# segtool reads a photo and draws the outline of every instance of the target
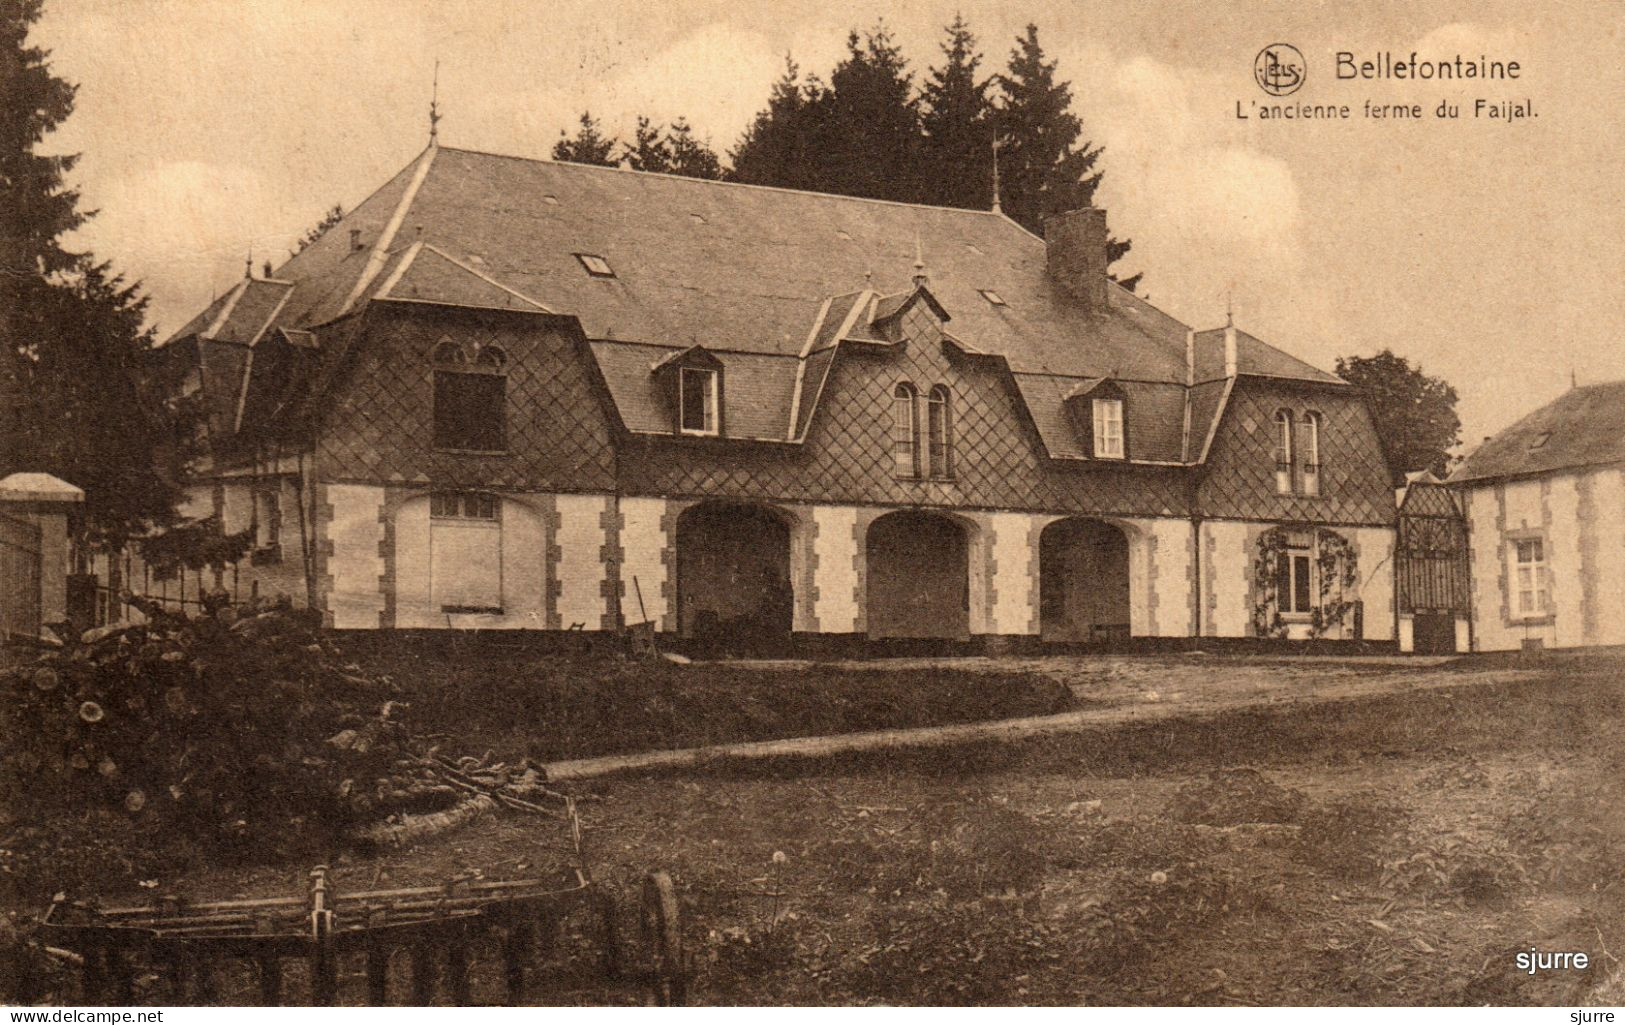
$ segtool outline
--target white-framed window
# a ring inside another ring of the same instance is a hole
[[[1274,448],[1275,468],[1275,483],[1277,494],[1291,494],[1293,490],[1293,479],[1294,421],[1290,411],[1283,409],[1275,413],[1275,444]]]
[[[1523,619],[1546,616],[1549,608],[1549,596],[1543,538],[1525,538],[1510,541],[1510,554],[1514,569],[1513,580],[1514,586],[1513,607],[1515,616]]]
[[[1312,533],[1295,531],[1288,534],[1280,555],[1277,570],[1277,601],[1279,613],[1286,619],[1309,617],[1316,606],[1316,565],[1314,555]]]
[[[951,479],[954,475],[953,431],[951,393],[945,385],[937,385],[932,388],[928,396],[927,411],[927,427],[930,473],[935,479]]]
[[[719,374],[713,369],[682,367],[679,373],[680,413],[680,433],[696,435],[716,435],[718,431],[718,408]]]
[[[1301,426],[1302,472],[1302,494],[1311,497],[1320,495],[1320,435],[1321,415],[1317,412],[1311,411],[1306,413]]]
[[[1092,401],[1094,454],[1098,458],[1124,458],[1124,446],[1123,402],[1119,399],[1096,398]]]
[[[914,478],[920,476],[920,463],[918,447],[917,412],[917,392],[913,385],[907,382],[898,382],[893,391],[893,421],[892,430],[894,473],[897,477]]]

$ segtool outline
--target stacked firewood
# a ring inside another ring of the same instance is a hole
[[[366,676],[317,631],[320,618],[281,599],[234,606],[212,601],[201,615],[185,616],[127,596],[143,616],[90,630],[60,649],[0,672],[0,715],[6,743],[0,751],[0,784],[13,798],[18,817],[39,820],[57,811],[101,807],[180,825],[199,837],[252,844],[264,826],[309,825],[320,831],[342,830],[388,806],[370,781],[392,776],[392,764],[406,752],[407,733],[389,681]]]

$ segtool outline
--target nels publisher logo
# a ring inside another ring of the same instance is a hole
[[[1264,47],[1255,58],[1253,72],[1255,80],[1262,90],[1272,96],[1286,96],[1295,92],[1302,86],[1307,74],[1306,62],[1301,52],[1291,44],[1277,43]]]

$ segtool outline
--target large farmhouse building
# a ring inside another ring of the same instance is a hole
[[[998,212],[926,207],[491,155],[433,145],[323,236],[278,269],[241,280],[159,350],[176,386],[207,404],[213,455],[200,469],[190,511],[258,535],[238,583],[310,598],[339,629],[459,628],[602,631],[651,620],[663,634],[792,634],[803,647],[860,639],[1104,642],[1132,638],[1393,638],[1394,504],[1388,470],[1366,406],[1347,384],[1231,326],[1195,332],[1107,279],[1104,212],[1081,209],[1050,221],[1041,240]]]
[[[1448,484],[1461,495],[1471,544],[1473,649],[1478,651],[1625,644],[1625,429],[1625,381],[1575,388],[1480,445],[1451,475]]]

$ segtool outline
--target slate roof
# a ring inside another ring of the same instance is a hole
[[[253,361],[232,350],[260,345],[274,326],[285,342],[355,314],[372,302],[422,302],[556,314],[577,319],[628,430],[670,433],[670,417],[648,369],[662,356],[699,344],[722,360],[727,372],[724,417],[728,436],[793,441],[803,437],[836,346],[882,341],[874,325],[920,296],[951,317],[952,339],[967,351],[1004,361],[1052,457],[1083,456],[1059,402],[1082,379],[1111,377],[1127,389],[1134,460],[1192,462],[1223,403],[1192,400],[1201,390],[1186,388],[1186,326],[1126,290],[1110,285],[1106,311],[1091,314],[1061,293],[1046,274],[1045,243],[999,213],[912,205],[431,147],[306,248],[275,270],[272,280],[247,279],[182,328],[175,339],[198,338],[206,389],[232,391],[210,399],[218,424],[241,406],[245,417],[284,405],[240,392]],[[1338,379],[1238,331],[1240,372],[1331,384]],[[1200,372],[1217,350],[1222,375],[1222,329],[1198,334]],[[607,260],[614,277],[588,275],[578,253]],[[332,375],[301,365],[300,378],[319,390]],[[925,292],[913,286],[917,258],[928,268]],[[343,359],[342,344],[320,354],[325,365]],[[990,304],[981,291],[995,291],[1006,304]]]
[[[1554,401],[1528,415],[1479,446],[1447,480],[1452,484],[1518,477],[1625,461],[1625,380],[1571,389]]]

